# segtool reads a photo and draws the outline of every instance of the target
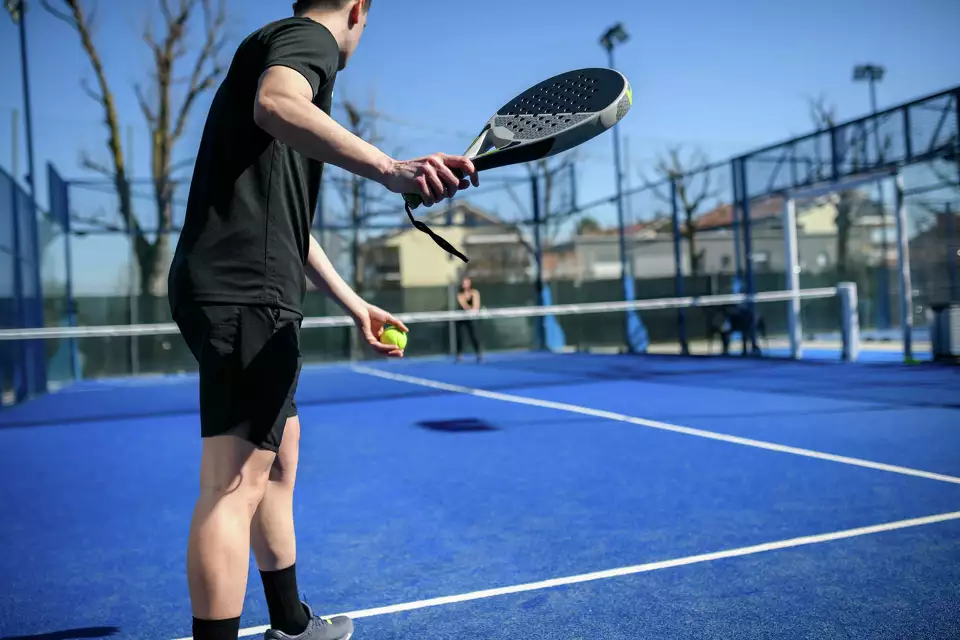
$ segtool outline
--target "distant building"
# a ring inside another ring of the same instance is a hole
[[[471,259],[468,265],[444,251],[427,235],[409,225],[365,241],[359,251],[364,286],[375,288],[404,288],[446,286],[453,283],[466,272],[477,281],[517,282],[530,281],[533,272],[531,244],[516,225],[511,225],[465,201],[454,201],[449,207],[433,210],[419,218]]]
[[[544,269],[556,278],[587,280],[620,278],[621,272],[617,229],[606,228],[576,235],[567,242],[548,249],[544,257]],[[837,198],[826,197],[814,201],[797,203],[798,247],[801,268],[809,274],[836,269],[838,256]],[[671,219],[661,217],[650,221],[636,224],[626,228],[626,244],[636,278],[656,278],[671,277],[675,274],[673,225]],[[730,274],[735,272],[734,223],[732,205],[723,204],[696,217],[694,238],[699,259],[699,274]],[[756,272],[784,270],[786,254],[782,221],[783,198],[774,197],[750,204],[752,265]],[[883,231],[878,205],[858,192],[852,192],[847,196],[853,222],[847,241],[848,264],[875,265],[882,262],[881,237]],[[681,262],[684,275],[692,273],[688,241],[684,236],[680,244]],[[896,249],[891,232],[892,216],[887,216],[888,264],[896,264]],[[681,234],[685,233],[686,225],[681,223]]]
[[[433,209],[419,217],[470,258],[469,266],[444,251],[428,236],[407,224],[361,242],[358,259],[362,288],[375,290],[449,286],[466,273],[476,280],[504,283],[530,282],[534,279],[532,230],[508,223],[466,201],[453,201],[448,207]],[[619,241],[615,228],[588,228],[542,248],[545,279],[579,282],[620,278]],[[810,275],[835,271],[838,259],[837,196],[829,196],[797,204],[798,239],[801,270]],[[674,244],[672,219],[661,217],[633,225],[626,230],[628,250],[636,278],[668,278],[674,275]],[[695,237],[701,275],[734,274],[736,267],[732,205],[724,204],[697,216]],[[754,273],[782,272],[786,261],[780,196],[751,203],[751,253]],[[883,259],[881,244],[883,230],[878,204],[856,190],[844,196],[853,223],[847,239],[848,268],[879,265]],[[335,253],[343,263],[352,264],[350,241],[341,236]],[[896,264],[896,247],[891,230],[893,218],[887,215],[888,264]],[[680,247],[683,275],[692,275],[688,241],[683,237]]]

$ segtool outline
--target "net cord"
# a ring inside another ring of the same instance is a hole
[[[634,310],[638,311],[738,305],[747,302],[778,302],[795,300],[799,293],[795,291],[785,290],[744,294],[727,294],[625,301],[545,305],[483,309],[476,311],[436,311],[399,313],[394,315],[406,325],[472,319],[513,318],[611,312]],[[70,328],[58,327],[43,327],[0,330],[0,340],[8,341],[57,338],[62,339],[83,338],[149,336],[178,334],[179,330],[175,323],[152,323],[150,324],[83,326]],[[352,326],[355,322],[348,316],[305,317],[302,324],[303,328]],[[801,290],[798,295],[801,300],[833,298],[844,292],[837,287],[828,287]]]

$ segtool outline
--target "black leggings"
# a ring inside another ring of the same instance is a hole
[[[463,333],[466,332],[472,344],[473,348],[477,355],[481,355],[481,349],[472,320],[460,320],[456,322],[456,351],[458,356],[462,355],[464,339]]]

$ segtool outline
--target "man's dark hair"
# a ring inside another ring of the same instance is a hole
[[[293,6],[294,15],[300,15],[308,11],[316,9],[335,10],[341,9],[354,0],[296,0]],[[368,11],[372,0],[365,0],[364,5],[364,10]]]

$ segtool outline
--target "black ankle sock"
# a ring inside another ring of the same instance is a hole
[[[205,620],[194,618],[193,617],[192,635],[194,640],[235,640],[239,637],[240,623],[240,617],[230,619],[218,620]]]
[[[306,612],[301,602],[296,579],[296,564],[278,571],[260,572],[269,612],[271,627],[289,635],[298,635],[305,630],[309,622]]]

